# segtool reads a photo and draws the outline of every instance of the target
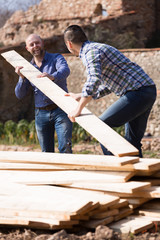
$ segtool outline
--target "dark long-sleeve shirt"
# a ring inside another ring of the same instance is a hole
[[[55,83],[65,91],[68,92],[67,86],[67,82],[66,80],[70,73],[70,71],[67,63],[64,57],[60,54],[54,54],[46,52],[40,68],[38,67],[32,59],[31,64],[34,66],[43,73],[44,72],[45,72],[54,77],[54,83]],[[15,88],[15,93],[17,97],[17,98],[21,99],[25,96],[26,96],[29,90],[29,89],[31,85],[34,91],[35,101],[35,107],[44,107],[53,103],[53,101],[51,100],[45,95],[35,86],[28,80],[25,78],[23,79],[20,77],[18,82]]]

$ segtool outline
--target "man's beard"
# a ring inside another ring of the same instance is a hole
[[[42,49],[37,50],[33,51],[33,56],[38,57],[36,56],[41,57],[43,56],[43,54],[44,50]],[[37,54],[37,52],[38,52],[38,53]]]

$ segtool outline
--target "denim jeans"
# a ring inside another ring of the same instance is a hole
[[[146,129],[147,123],[148,118],[153,105],[156,99],[156,87],[154,86],[145,86],[133,91],[129,91],[118,99],[115,103],[110,106],[100,117],[101,120],[111,127],[117,127],[121,126],[125,124],[125,139],[127,140],[134,146],[139,150],[139,157],[142,157],[142,152],[141,148],[142,144],[141,145],[141,140],[143,137]],[[106,149],[102,144],[101,146],[102,150],[105,155],[112,155],[112,153]]]
[[[67,116],[67,114],[58,107],[58,108],[55,109],[50,111],[45,110],[35,109],[35,123],[38,139],[43,153],[44,152],[54,152],[55,150],[55,143],[54,136],[56,130],[58,141],[58,148],[60,153],[72,153],[72,145],[71,141],[72,135],[72,123]]]

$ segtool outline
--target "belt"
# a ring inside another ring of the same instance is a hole
[[[55,109],[59,107],[54,103],[53,104],[45,106],[46,107],[34,107],[37,109],[41,110],[45,110],[50,111]]]

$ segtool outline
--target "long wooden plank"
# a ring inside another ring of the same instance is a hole
[[[90,213],[89,216],[91,216],[91,219],[103,219],[107,217],[114,216],[119,214],[119,210],[117,209],[111,209],[113,210],[109,210],[101,212],[94,214]]]
[[[43,229],[53,229],[51,230],[60,229],[67,229],[72,227],[74,223],[75,224],[77,224],[80,222],[76,220],[63,221],[59,221],[54,219],[42,218],[25,217],[21,216],[8,216],[8,217],[3,215],[2,217],[0,214],[0,223],[1,225],[5,225],[24,226],[32,228]]]
[[[34,164],[30,163],[32,164],[26,163],[15,163],[9,162],[11,163],[4,162],[0,162],[0,170],[13,170],[17,171],[15,170],[24,171],[61,171],[65,170],[66,171],[66,169],[64,169],[64,167],[52,165],[46,164]]]
[[[136,216],[138,215],[133,216],[135,215],[132,216],[132,214],[129,218],[131,217],[132,220],[134,216],[136,218],[142,219],[153,222],[155,227],[155,233],[158,229],[157,228],[157,226],[160,226],[160,217],[148,216],[144,216],[140,215]]]
[[[158,209],[147,209],[143,208],[138,211],[139,213],[139,214],[151,217],[154,217],[159,218],[159,222],[160,220],[160,210]],[[160,202],[159,203],[160,205]]]
[[[66,188],[50,186],[23,186],[22,184],[21,189],[17,189],[14,192],[7,196],[0,196],[0,207],[3,208],[14,207],[14,209],[36,210],[42,211],[59,212],[64,212],[83,214],[86,212],[86,208],[90,207],[90,203],[94,203],[94,204],[98,202],[103,205],[112,205],[118,202],[119,198],[105,194],[89,191],[74,190]],[[0,190],[2,185],[4,184],[0,184]],[[9,183],[8,185],[10,185],[10,181]],[[12,184],[12,188],[14,187]],[[7,190],[10,191],[10,189]]]
[[[142,198],[135,197],[137,198],[126,198],[126,200],[130,203],[128,204],[135,205],[141,205],[145,203],[151,199],[149,197],[149,199],[141,197]]]
[[[130,219],[126,218],[115,223],[112,223],[108,226],[112,229],[116,231],[118,231],[122,233],[131,233],[136,234],[148,229],[149,229],[154,226],[153,225],[153,224],[151,220],[147,220],[143,219],[136,217],[138,218],[132,219]]]
[[[121,173],[116,172],[116,174],[108,172],[106,172],[106,174],[102,173],[98,173],[90,171],[52,171],[46,172],[40,171],[34,172],[36,171],[30,171],[29,174],[29,178],[28,175],[28,171],[14,171],[8,170],[10,171],[0,171],[0,181],[4,181],[10,179],[10,181],[19,183],[28,184],[40,184],[44,185],[46,184],[69,185],[78,182],[93,182],[99,183],[116,182],[120,183],[121,182],[126,182],[126,177],[128,180],[128,177],[133,175],[129,172],[119,172]]]
[[[140,158],[139,162],[135,164],[134,165],[135,170],[137,170],[137,175],[138,173],[138,171],[144,170],[152,172],[155,171],[159,171],[160,169],[160,159],[150,158]]]
[[[160,198],[160,187],[158,186],[151,186],[151,187],[144,189],[143,189],[139,191],[135,191],[134,193],[122,193],[112,192],[110,193],[115,196],[119,195],[117,196],[124,198],[133,197],[144,198],[149,199],[156,198]]]
[[[114,216],[114,221],[117,221],[126,217],[132,214],[133,212],[133,211],[129,206],[127,207],[126,207],[119,209],[119,214],[116,216]]]
[[[158,186],[153,186],[149,188],[144,190],[135,192],[134,194],[137,198],[138,195],[138,197],[149,198],[160,198],[160,187]]]
[[[150,189],[151,184],[147,182],[143,182],[129,181],[131,182],[119,183],[85,183],[76,183],[69,185],[72,187],[84,189],[91,189],[109,192],[124,193],[129,193],[133,194],[135,192],[146,189]]]
[[[92,202],[88,202],[87,198],[86,200],[80,199],[80,201],[78,201],[78,197],[70,200],[64,196],[63,197],[63,201],[60,197],[59,202],[58,202],[57,198],[52,197],[52,199],[44,199],[42,195],[42,199],[38,199],[36,196],[32,197],[15,196],[14,196],[7,197],[1,197],[0,202],[0,211],[3,216],[14,216],[31,217],[46,218],[64,220],[73,215],[79,214],[85,210],[87,213],[87,209],[90,209]],[[48,198],[50,197],[48,194]]]
[[[129,201],[125,199],[120,199],[120,201],[116,204],[112,205],[114,206],[109,207],[109,209],[112,209],[119,208],[117,209],[127,207],[129,205]]]
[[[119,166],[130,165],[139,162],[139,158],[137,157],[121,157],[121,158],[113,156],[98,155],[84,154],[68,154],[63,153],[63,154],[58,153],[40,152],[30,152],[12,151],[6,152],[8,151],[0,151],[0,162],[12,162],[27,163],[48,164],[65,165],[63,164],[70,165],[79,165],[88,166],[86,165],[93,166],[108,166],[112,167],[116,166],[121,167]],[[134,169],[133,166],[132,169]]]
[[[37,69],[20,55],[16,51],[12,50],[1,54],[13,67],[19,66],[23,66],[23,69],[21,71],[23,75],[39,89],[47,96],[52,100],[62,109],[68,114],[70,111],[75,109],[77,105],[77,101],[70,97],[65,97],[65,91],[63,90],[53,82],[46,77],[42,78],[36,78],[41,72]],[[80,125],[86,130],[102,144],[111,151],[114,155],[119,156],[138,155],[138,150],[128,142],[114,130],[104,123],[97,117],[93,114],[86,108],[84,108],[80,117],[76,117],[76,122]]]
[[[107,217],[103,219],[98,220],[100,219],[96,220],[92,220],[85,222],[81,223],[82,226],[93,229],[100,225],[106,225],[114,221],[114,217],[112,216],[108,217]]]

